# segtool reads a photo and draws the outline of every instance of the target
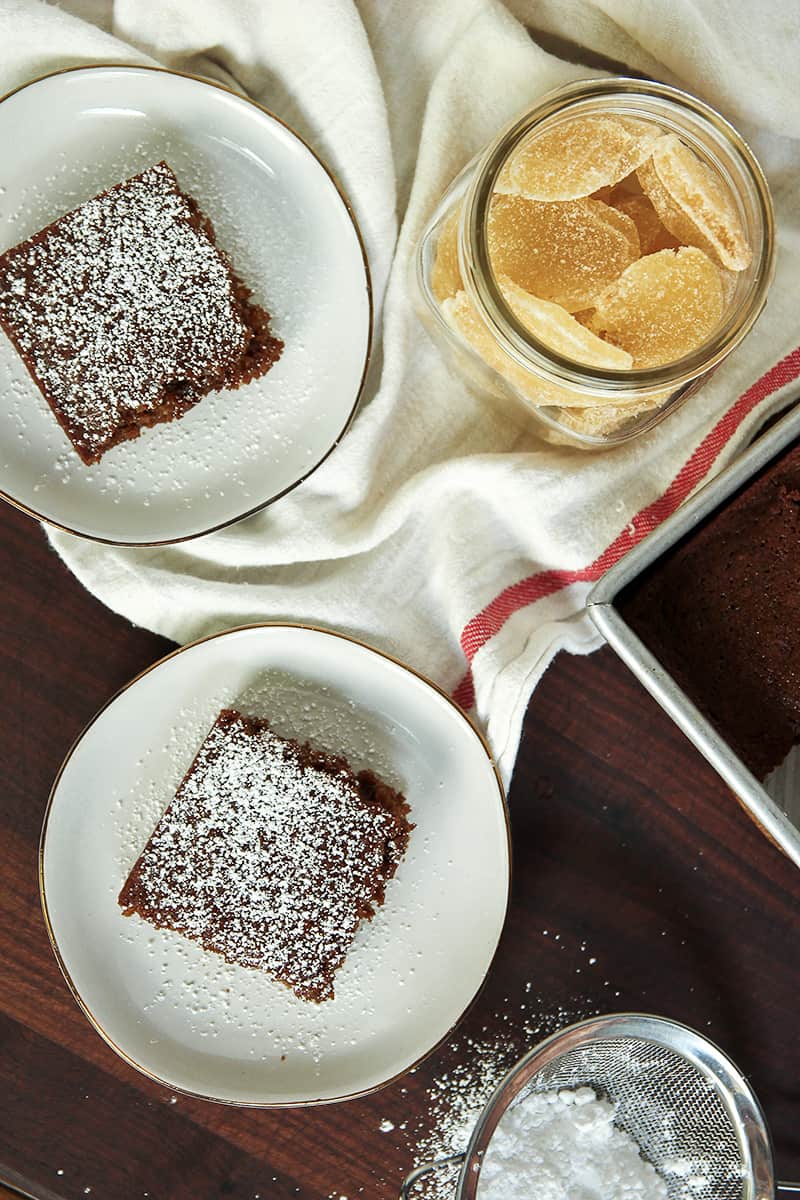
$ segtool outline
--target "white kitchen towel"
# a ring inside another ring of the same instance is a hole
[[[274,111],[303,135],[343,181],[365,236],[377,296],[377,344],[367,395],[351,431],[327,462],[296,491],[259,515],[216,534],[173,548],[115,550],[51,532],[52,543],[81,581],[116,612],[179,642],[247,620],[290,619],[341,629],[396,654],[451,690],[485,730],[507,781],[511,775],[525,709],[532,690],[558,648],[584,653],[600,644],[582,611],[590,583],[629,546],[735,455],[767,413],[791,397],[800,368],[796,311],[800,262],[800,91],[796,88],[800,11],[793,0],[777,0],[755,17],[745,0],[489,0],[115,0],[72,0],[58,8],[33,0],[0,0],[0,91],[60,66],[112,60],[153,61],[227,81]],[[660,427],[624,448],[595,455],[543,445],[524,417],[480,400],[452,373],[413,313],[407,285],[408,264],[421,229],[448,182],[503,124],[551,88],[604,67],[642,72],[685,87],[717,106],[749,138],[768,173],[779,217],[779,260],[769,304],[756,329],[702,392]]]

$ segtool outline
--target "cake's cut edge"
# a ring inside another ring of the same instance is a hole
[[[758,780],[764,780],[800,740],[800,525],[800,444],[793,444],[663,556],[623,593],[618,604],[625,620]]]

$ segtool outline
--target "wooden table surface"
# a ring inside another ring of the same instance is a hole
[[[535,1039],[531,1028],[595,1011],[645,1010],[677,1018],[707,1033],[727,1051],[750,1078],[769,1118],[780,1176],[800,1178],[800,954],[800,874],[752,825],[713,772],[608,649],[583,660],[560,655],[531,702],[510,799],[515,854],[512,908],[488,983],[457,1035],[411,1075],[367,1099],[317,1109],[265,1112],[233,1109],[175,1096],[132,1071],[107,1048],[82,1017],[62,981],[42,924],[37,887],[37,841],[51,781],[71,741],[113,691],[171,647],[109,613],[67,573],[34,522],[4,506],[0,514],[0,568],[5,585],[0,667],[4,713],[0,741],[4,784],[0,814],[0,1180],[42,1200],[216,1200],[220,1197],[320,1200],[329,1197],[391,1199],[411,1166],[447,1071],[469,1062],[476,1040],[496,1044],[512,1059]]]

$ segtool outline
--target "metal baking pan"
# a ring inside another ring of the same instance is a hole
[[[800,406],[796,407],[629,553],[610,569],[591,591],[586,606],[594,624],[637,677],[718,772],[762,830],[796,865],[800,867],[800,749],[793,750],[784,764],[771,774],[765,785],[759,782],[632,630],[615,606],[621,592],[667,551],[690,532],[800,436]]]

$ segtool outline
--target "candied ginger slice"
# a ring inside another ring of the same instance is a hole
[[[598,189],[592,193],[589,199],[600,201],[608,205],[612,204],[612,199],[615,189],[615,185],[609,185]]]
[[[465,291],[459,291],[455,296],[444,301],[441,306],[442,315],[447,323],[477,354],[486,364],[500,375],[533,406],[561,405],[575,402],[572,391],[540,378],[519,364],[502,350],[481,318]]]
[[[631,254],[636,258],[641,255],[641,245],[636,224],[630,216],[617,206],[611,205],[604,205],[599,210],[593,206],[598,203],[590,199],[584,202],[591,206],[596,217],[601,223],[611,226],[627,240]]]
[[[520,364],[501,348],[475,308],[466,292],[460,291],[456,296],[448,299],[440,307],[446,323],[479,355],[483,362],[500,374],[512,387],[534,406],[595,405],[602,402],[599,397],[562,386],[540,377]],[[624,353],[591,334],[579,325],[582,335],[589,335],[592,341],[585,343],[594,346],[597,342],[602,349],[598,352],[610,362],[610,355]],[[510,281],[504,280],[503,287],[507,300],[516,299],[519,304],[519,292]],[[624,358],[615,357],[615,364],[630,365],[630,356],[624,354]],[[536,306],[557,307],[532,297],[526,297]],[[564,320],[577,324],[565,311],[561,310]],[[518,313],[520,320],[528,326],[529,318]],[[543,339],[541,326],[535,333]]]
[[[723,297],[723,304],[725,311],[729,308],[733,300],[740,277],[739,273],[728,270],[724,268],[720,268],[720,273]]]
[[[601,404],[591,407],[576,408],[564,406],[559,414],[559,420],[567,429],[580,434],[598,437],[607,436],[618,431],[626,423],[657,407],[662,403],[663,397],[658,398],[640,399],[638,403],[618,404]]]
[[[460,207],[456,207],[446,218],[440,228],[433,267],[431,273],[431,286],[435,296],[441,302],[454,295],[463,288],[460,272],[458,253],[458,227],[460,215]]]
[[[499,277],[498,282],[504,299],[525,329],[558,353],[579,363],[610,370],[626,370],[632,367],[632,356],[623,349],[605,341],[579,322],[561,306],[530,294],[507,277]]]
[[[636,171],[634,171],[615,184],[603,187],[592,193],[591,198],[599,200],[607,204],[618,207],[617,200],[635,195],[643,196],[643,190]]]
[[[674,134],[659,137],[653,148],[652,155],[638,170],[639,179],[663,224],[680,242],[701,249],[722,266],[740,272],[751,263],[752,253],[731,191],[719,174],[702,160]]]
[[[487,221],[488,252],[495,275],[505,275],[525,290],[543,299],[552,301],[573,312],[591,306],[596,295],[640,255],[636,225],[625,215],[599,201],[584,199],[559,203],[533,201],[518,195],[496,195],[492,198]]]
[[[658,366],[675,361],[705,342],[719,323],[724,309],[722,285],[719,269],[702,250],[694,247],[681,247],[676,250],[666,249],[642,258],[633,264],[597,298],[592,326],[596,332],[603,332],[632,355],[635,368]]]
[[[659,127],[647,121],[606,115],[590,115],[563,120],[539,133],[535,132],[511,154],[499,173],[495,186],[496,193],[520,194],[539,201],[562,201],[587,197],[599,189],[616,183],[632,172],[650,156],[652,146],[660,135]]]
[[[645,256],[663,249],[675,249],[681,244],[662,223],[651,201],[643,194],[612,195],[610,203],[617,209],[633,221],[637,229],[642,256]]]

